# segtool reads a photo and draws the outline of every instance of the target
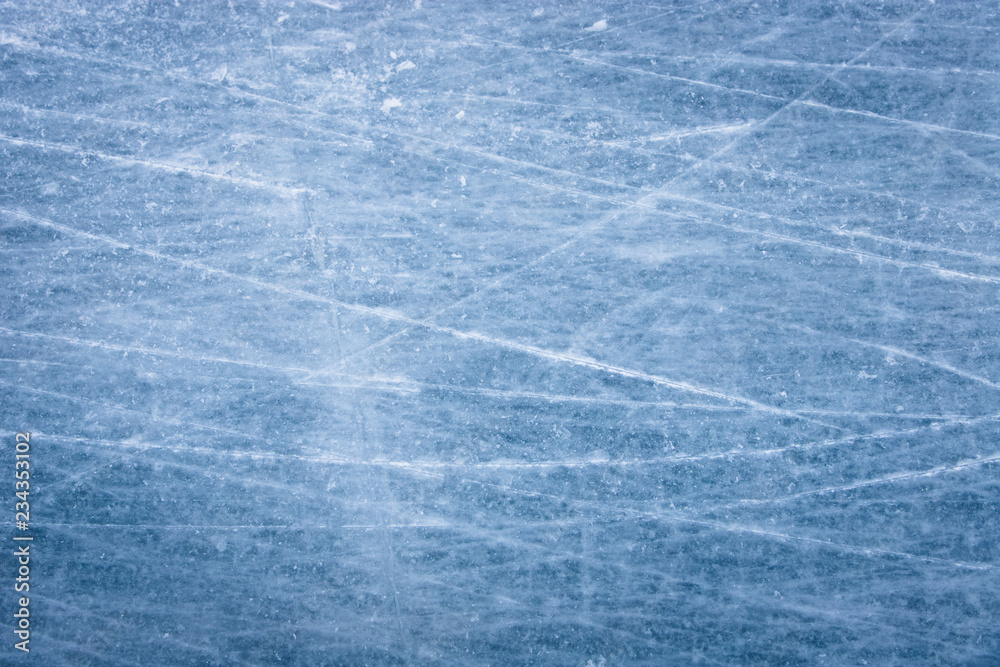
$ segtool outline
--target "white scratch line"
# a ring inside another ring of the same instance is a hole
[[[293,529],[304,530],[329,528],[327,526],[299,525],[220,525],[198,524],[131,524],[109,523],[69,523],[35,522],[36,526],[50,527],[91,528],[136,529],[148,530],[175,529],[214,530],[237,529]]]
[[[373,524],[346,524],[339,527],[346,529],[373,529],[392,528],[396,529],[401,528],[449,528],[451,525],[440,521],[440,523],[422,523],[402,524],[398,523],[382,524],[377,525]]]
[[[868,111],[847,109],[833,106],[810,100],[795,100],[794,104],[819,108],[836,113],[855,115],[871,118],[893,123],[911,126],[926,130],[961,134],[994,140],[1000,140],[1000,135],[983,132],[959,129],[928,123],[886,116]]]
[[[639,68],[628,67],[582,57],[575,54],[562,54],[567,58],[578,61],[599,66],[670,80],[677,81],[732,93],[738,93],[787,103],[788,99],[747,89],[729,87],[704,81],[662,73],[653,72]]]
[[[655,195],[657,199],[663,199],[698,205],[717,210],[748,215],[764,220],[774,221],[800,228],[830,233],[840,237],[863,238],[882,243],[901,246],[906,248],[969,257],[994,263],[1000,262],[1000,257],[974,252],[964,251],[936,245],[884,236],[860,229],[813,225],[807,222],[779,215],[707,201],[694,197],[665,192],[660,192]],[[829,183],[785,173],[776,174],[789,179],[819,184],[828,187],[834,187]],[[734,165],[706,160],[709,164],[754,175],[754,171]],[[869,192],[873,195],[916,204],[923,206],[923,202],[913,202],[889,193]],[[936,264],[921,264],[921,268],[930,268],[941,270]],[[881,257],[885,261],[900,261],[878,255],[872,257]],[[980,276],[976,279],[989,279],[993,276]],[[748,230],[753,233],[763,233],[756,230]],[[975,277],[971,273],[962,275]],[[833,246],[823,246],[829,248]]]
[[[945,278],[960,279],[996,284],[1000,284],[1000,277],[976,274],[944,268],[935,264],[920,262],[911,262],[892,258],[861,250],[837,247],[822,243],[762,230],[753,229],[712,220],[704,220],[687,214],[673,213],[681,217],[688,217],[694,222],[722,227],[737,232],[761,236],[783,242],[821,249],[826,251],[855,257],[861,259],[870,259],[874,261],[909,268],[927,270]]]
[[[339,301],[294,288],[280,286],[236,274],[191,260],[182,259],[101,236],[78,231],[71,227],[18,212],[0,209],[1,213],[7,213],[41,225],[104,242],[155,258],[176,263],[186,267],[237,280],[268,290],[306,300],[342,308],[346,310],[422,328],[455,337],[461,340],[469,340],[517,351],[540,358],[605,372],[623,377],[627,377],[748,406],[764,412],[801,420],[809,420],[796,412],[775,407],[747,398],[697,386],[689,383],[576,356],[571,354],[550,351],[535,346],[486,335],[481,333],[462,331],[415,319],[390,310]]]
[[[716,529],[734,532],[746,533],[774,539],[800,542],[839,550],[869,557],[891,557],[925,562],[950,566],[965,569],[991,571],[995,569],[993,565],[984,563],[974,563],[955,561],[937,557],[925,556],[885,549],[870,547],[864,547],[801,536],[792,535],[753,527],[689,519],[680,519],[686,523],[697,524]]]
[[[503,172],[506,177],[540,188],[560,191],[605,201],[618,206],[645,209],[665,215],[673,215],[686,218],[701,224],[711,224],[743,233],[760,235],[832,252],[847,254],[860,258],[865,257],[902,266],[929,270],[945,277],[1000,283],[1000,278],[960,272],[942,268],[933,264],[907,262],[865,252],[838,248],[825,244],[717,222],[701,220],[692,216],[683,216],[670,212],[662,211],[646,204],[652,196],[665,196],[665,189],[650,194],[635,202],[631,202],[573,188],[540,182],[514,174]],[[416,135],[412,135],[394,130],[387,130],[388,134],[436,143],[451,149],[478,155],[483,158],[502,160],[553,172],[559,172],[614,187],[634,188],[555,169],[532,163],[527,163]],[[223,85],[224,90],[236,96],[254,99],[298,110],[314,116],[331,117],[341,121],[352,122],[347,119],[336,117],[330,114]],[[323,128],[316,128],[300,121],[289,120],[294,123],[351,140],[373,145],[372,140]],[[483,168],[425,153],[409,147],[402,150],[424,157],[457,164],[476,169]],[[811,104],[798,99],[790,102],[761,122],[753,123],[751,128],[757,130],[767,124],[784,109],[793,104],[800,103]],[[854,58],[852,62],[860,57],[889,37],[893,33],[888,33],[877,42]],[[732,142],[709,158],[698,163],[709,162],[715,157],[725,152],[736,143]],[[179,77],[180,79],[201,85],[209,85],[201,80]],[[847,63],[837,66],[838,70],[851,65]],[[689,200],[693,203],[710,205],[698,200]],[[372,129],[359,123],[352,123],[362,128]],[[818,84],[802,95],[809,94]],[[263,185],[258,181],[249,181],[254,184]],[[306,191],[292,189],[296,193]],[[209,171],[204,174],[212,176]]]
[[[921,561],[966,569],[985,570],[995,570],[994,566],[989,564],[958,562],[940,558],[876,548],[858,546],[765,530],[751,526],[743,526],[702,519],[677,512],[657,512],[628,507],[613,507],[609,509],[628,515],[649,518],[660,521],[696,525],[719,531],[751,534],[772,539],[810,544],[870,557],[890,557]],[[560,503],[567,503],[578,506],[589,506],[605,512],[609,508],[591,501],[573,499],[557,495],[519,489],[510,486],[468,479],[463,481],[497,489],[511,494],[550,499]]]
[[[342,11],[342,5],[338,2],[327,2],[323,0],[306,0],[308,3],[335,11]]]
[[[0,100],[0,108],[20,111],[23,113],[43,116],[51,115],[69,118],[78,121],[83,121],[129,127],[135,127],[156,130],[155,126],[145,122],[85,115],[51,109],[38,108],[9,102]]]
[[[979,467],[1000,461],[1000,452],[989,456],[966,460],[960,462],[953,465],[942,465],[922,471],[909,471],[897,473],[844,485],[826,487],[775,498],[761,499],[745,499],[724,507],[730,507],[740,505],[761,505],[778,503],[810,496],[840,493],[877,485],[894,483],[902,481],[933,477],[943,473],[961,471]]]
[[[602,397],[579,395],[565,395],[517,390],[504,390],[429,383],[406,379],[393,382],[381,382],[379,388],[384,388],[388,391],[397,390],[410,393],[423,389],[462,394],[478,395],[507,400],[535,400],[556,403],[566,402],[605,405],[620,405],[632,407],[648,407],[671,408],[690,410],[718,410],[729,411],[747,409],[742,407],[704,403],[684,403],[669,401],[646,401],[621,398]],[[308,386],[341,386],[311,381],[300,381],[293,384]],[[323,376],[323,372],[316,372],[313,376]],[[898,416],[894,413],[887,413],[886,416]],[[335,376],[344,376],[339,373],[331,373]],[[802,413],[812,412],[799,410]],[[372,382],[378,381],[373,378]]]
[[[649,52],[629,52],[630,56],[646,59],[667,60],[688,64],[692,62],[709,61],[728,63],[800,68],[808,68],[824,70],[860,70],[864,72],[903,72],[927,75],[1000,76],[1000,72],[985,70],[977,70],[954,67],[928,68],[864,64],[839,64],[747,56],[722,56],[715,54],[683,55]],[[965,30],[970,26],[964,26]]]
[[[80,397],[18,384],[0,380],[0,386],[10,387],[22,392],[33,393],[55,397],[74,402],[84,403],[101,407],[105,409],[141,415],[153,421],[175,425],[192,427],[234,435],[250,439],[255,438],[248,434],[224,428],[193,422],[150,415],[146,412],[109,403],[101,402]]]
[[[139,166],[166,171],[170,173],[213,179],[239,185],[272,191],[287,197],[291,197],[312,192],[306,188],[295,188],[242,177],[226,175],[175,164],[109,154],[94,150],[35,140],[22,139],[0,134],[0,140],[18,146],[26,146],[84,156],[132,166]]]
[[[754,127],[755,123],[751,122],[746,123],[726,124],[697,127],[649,137],[649,141],[664,141],[694,136],[698,136],[708,134],[726,134],[745,131]]]
[[[938,361],[894,347],[847,337],[842,335],[819,331],[811,328],[799,325],[789,325],[789,328],[814,334],[832,336],[859,345],[880,350],[896,356],[906,358],[935,367],[963,378],[977,382],[994,389],[1000,389],[1000,385],[988,379],[953,366],[947,363]]]

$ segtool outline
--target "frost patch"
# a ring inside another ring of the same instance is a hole
[[[211,73],[209,78],[214,82],[221,83],[225,80],[228,73],[228,64],[224,64]]]
[[[32,41],[26,40],[18,36],[3,32],[0,32],[0,45],[12,45],[24,48],[25,47],[37,47],[38,45]]]

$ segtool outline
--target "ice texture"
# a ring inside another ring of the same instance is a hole
[[[994,665],[1000,656],[1000,5],[991,1],[726,0],[720,2],[214,1],[0,2],[0,435],[7,555],[1,558],[3,664],[116,665]],[[14,432],[32,431],[32,655],[13,650]]]

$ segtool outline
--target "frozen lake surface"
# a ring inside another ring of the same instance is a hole
[[[32,657],[12,649],[14,557],[3,557],[4,664],[89,665],[841,665],[997,664],[1000,639],[1000,5],[986,1],[553,3],[295,1],[291,2],[3,2],[0,6],[0,400],[9,550],[13,521],[13,433],[32,431]]]

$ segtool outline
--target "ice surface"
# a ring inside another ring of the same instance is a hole
[[[1000,6],[990,1],[466,2],[65,2],[0,3],[0,290],[0,384],[5,470],[13,472],[13,432],[33,431],[33,655],[12,650],[13,557],[3,558],[3,664],[92,665],[334,665],[997,664],[1000,643]],[[13,475],[3,471],[6,523],[13,532]]]

